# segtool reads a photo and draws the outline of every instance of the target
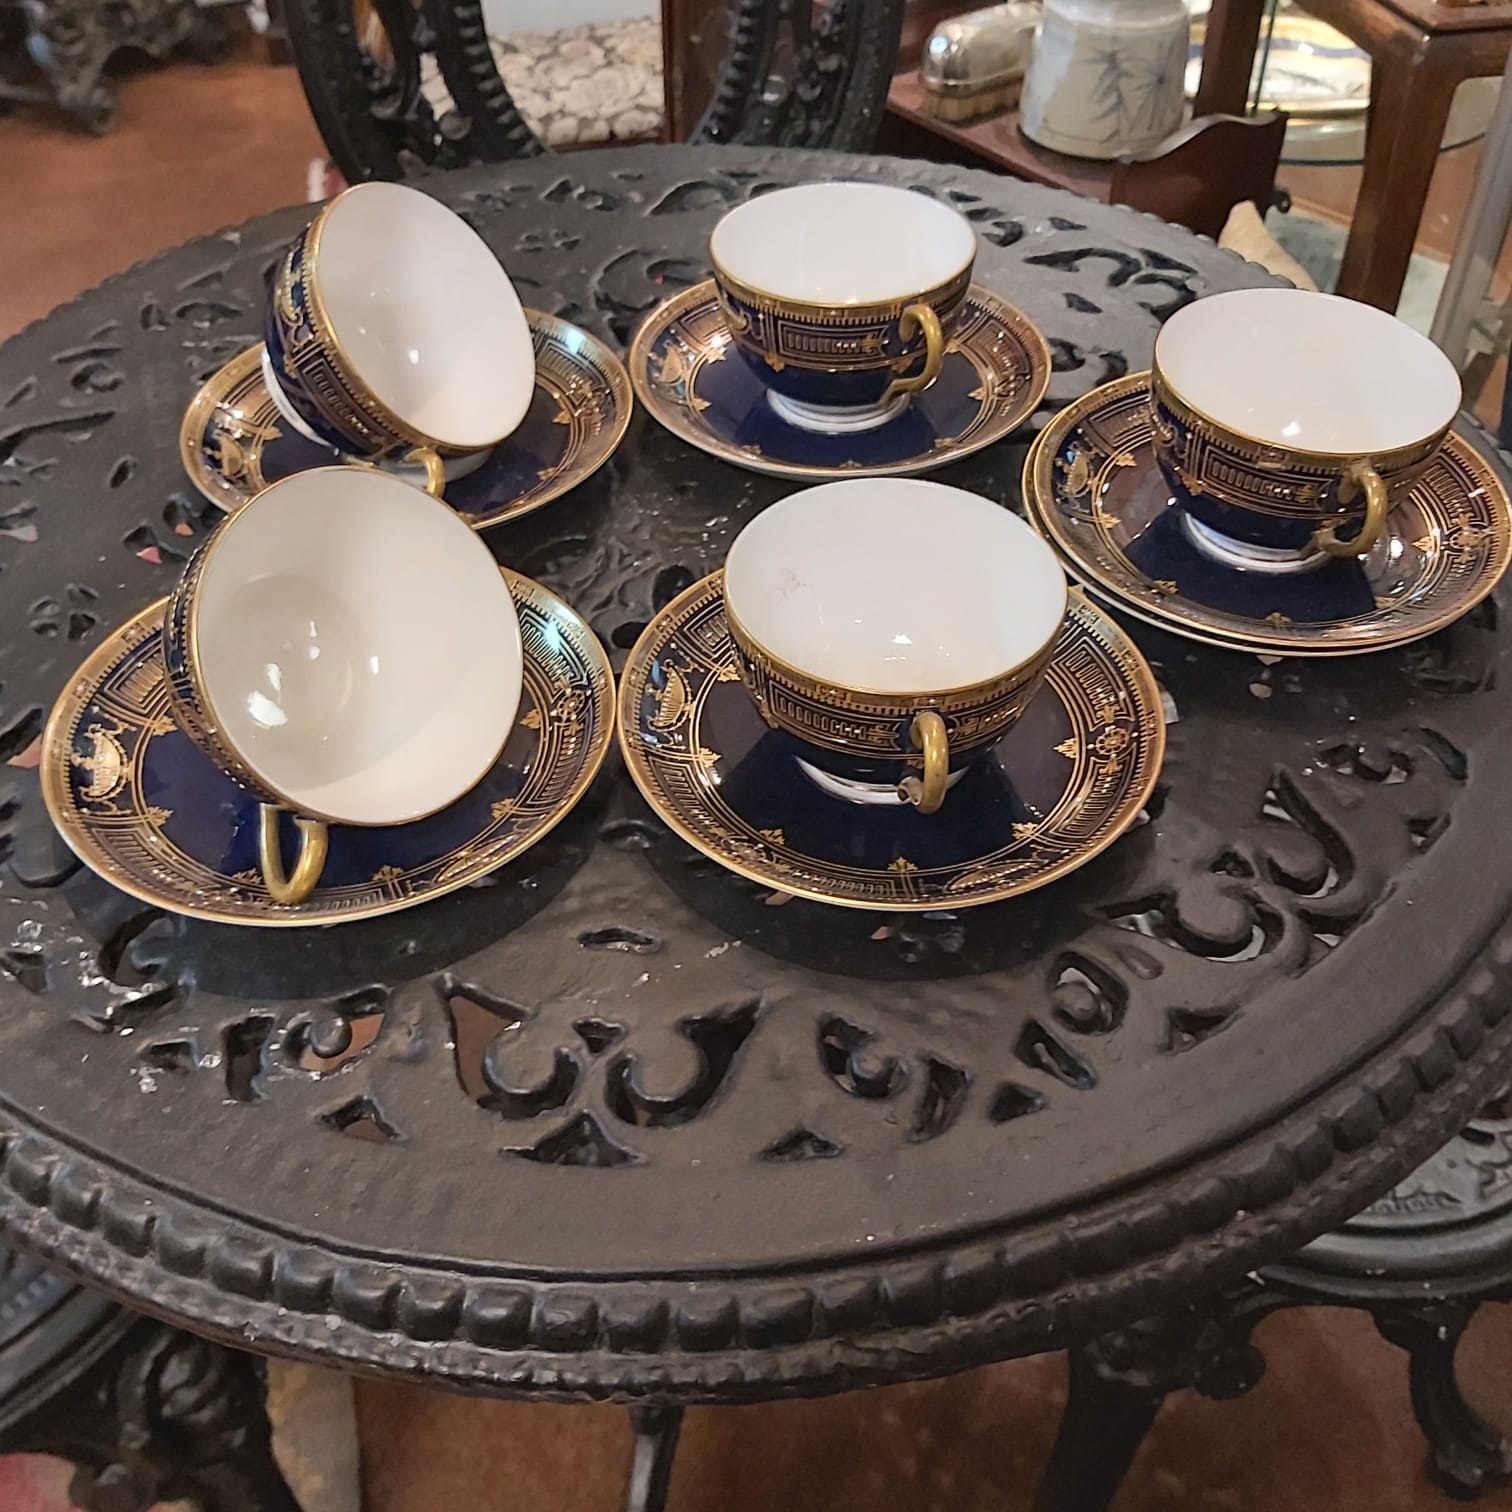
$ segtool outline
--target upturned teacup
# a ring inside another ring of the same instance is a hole
[[[374,182],[350,187],[325,205],[274,267],[266,306],[264,372],[271,396],[288,422],[308,437],[360,458],[378,458],[426,446],[448,459],[478,456],[516,430],[528,410],[534,387],[534,353],[528,323],[510,279],[488,246],[458,215],[428,195],[397,184]]]
[[[759,514],[737,536],[724,565],[724,608],[744,679],[766,723],[793,736],[802,769],[827,793],[859,803],[908,802],[925,814],[939,810],[954,779],[1013,725],[1033,698],[1048,668],[1067,608],[1066,579],[1048,544],[1007,509],[969,492],[926,481],[879,478],[829,483],[792,494]]]
[[[772,407],[790,423],[827,434],[864,430],[886,422],[936,379],[970,284],[976,249],[974,229],[957,211],[921,193],[872,182],[822,182],[767,193],[725,214],[711,235],[710,254],[721,306],[736,348],[764,381]]]
[[[314,890],[325,862],[328,825],[389,826],[408,823],[446,807],[473,787],[495,764],[513,723],[522,689],[522,644],[513,599],[494,559],[477,534],[443,501],[373,467],[347,466],[308,470],[274,483],[223,522],[191,559],[168,605],[162,650],[174,717],[181,730],[223,770],[260,800],[259,854],[263,880],[275,904],[297,904]],[[284,869],[280,813],[291,815],[299,846],[293,868]]]
[[[1200,300],[1173,314],[1157,335],[1151,390],[1154,448],[1166,482],[1194,525],[1194,537],[1211,554],[1241,566],[1286,570],[1330,557],[1363,555],[1379,540],[1389,509],[1407,493],[1436,453],[1461,403],[1461,384],[1453,364],[1436,346],[1390,314],[1341,297],[1291,289],[1236,290]]]

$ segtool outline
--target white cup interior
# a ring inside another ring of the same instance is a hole
[[[314,284],[344,357],[377,398],[407,425],[445,446],[474,449],[492,445],[518,428],[529,406],[534,388],[534,352],[528,324],[511,280],[487,245],[458,215],[424,193],[393,183],[368,183],[347,190],[329,206],[315,258]]]
[[[1155,349],[1157,366],[1177,395],[1202,414],[1237,433],[1268,444],[1327,454],[1362,455],[1387,451],[1429,439],[1452,421],[1462,402],[1461,382],[1453,365],[1438,347],[1401,321],[1373,307],[1336,296],[1291,289],[1270,288],[1227,292],[1196,301],[1173,315],[1160,330]]]
[[[517,613],[498,566],[478,536],[447,505],[388,475],[351,468],[325,468],[297,474],[265,490],[220,526],[197,589],[198,662],[214,720],[256,776],[303,811],[350,824],[397,824],[435,812],[467,792],[495,762],[514,721],[521,692],[523,660]]]
[[[1057,634],[1068,607],[1065,576],[1047,543],[1007,509],[966,491],[922,480],[859,479],[825,484],[793,494],[766,509],[740,532],[726,559],[724,587],[727,605],[749,635],[781,661],[828,684],[861,691],[930,694],[989,681],[1031,660]]]
[[[763,194],[723,216],[712,234],[710,246],[715,265],[740,284],[775,297],[811,303],[842,305],[884,302],[931,290],[965,270],[975,254],[975,232],[958,212],[921,193],[876,183],[840,181],[807,184]]]

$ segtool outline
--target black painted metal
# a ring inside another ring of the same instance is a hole
[[[1084,871],[1041,894],[960,915],[882,918],[771,898],[690,852],[647,814],[615,761],[579,811],[522,864],[422,911],[294,937],[207,927],[143,910],[72,866],[45,825],[30,772],[7,772],[0,930],[0,1217],[11,1236],[144,1307],[247,1345],[488,1391],[675,1401],[756,1399],[936,1373],[1105,1331],[1291,1252],[1386,1190],[1451,1134],[1504,1077],[1512,1042],[1505,819],[1512,685],[1495,602],[1429,643],[1363,660],[1269,665],[1134,627],[1179,712],[1150,820]],[[104,630],[161,593],[216,514],[193,496],[176,463],[177,420],[197,381],[256,336],[262,273],[303,212],[288,212],[171,253],[58,311],[0,351],[0,762],[26,750],[69,672]],[[659,148],[538,159],[437,181],[501,254],[529,301],[621,341],[653,301],[706,271],[705,237],[720,212],[764,186],[825,174],[875,174],[950,197],[983,235],[980,275],[1043,326],[1057,359],[1048,406],[1147,361],[1158,320],[1200,292],[1264,280],[1258,269],[1159,222],[983,173],[797,152]],[[612,464],[575,494],[490,537],[498,556],[565,594],[620,656],[656,607],[719,561],[740,524],[790,488],[685,449],[640,416]],[[941,479],[1015,502],[1024,447],[1014,442],[955,465]]]
[[[667,1501],[684,1411],[680,1407],[646,1405],[629,1408],[635,1439],[634,1455],[626,1495],[625,1512],[663,1512]]]
[[[1455,1364],[1459,1341],[1480,1303],[1512,1299],[1512,1122],[1501,1116],[1479,1116],[1402,1182],[1341,1228],[1314,1241],[1295,1255],[1191,1304],[1072,1348],[1069,1402],[1036,1505],[1037,1512],[1098,1512],[1109,1505],[1167,1393],[1190,1388],[1215,1399],[1237,1396],[1257,1384],[1266,1367],[1249,1334],[1260,1320],[1282,1307],[1320,1305],[1354,1306],[1370,1311],[1381,1335],[1407,1353],[1411,1405],[1429,1445],[1429,1473],[1449,1493],[1466,1499],[1512,1477],[1512,1442],[1471,1407],[1458,1387]]]
[[[373,16],[359,20],[347,0],[287,0],[289,37],[310,107],[334,161],[349,182],[398,176],[425,169],[534,156],[547,150],[515,106],[493,57],[482,0],[429,0],[421,7],[404,0],[375,0]],[[816,9],[808,0],[740,0],[731,10],[729,33],[711,104],[694,132],[695,142],[860,150],[871,146],[882,115],[899,45],[905,0],[834,0]],[[421,69],[432,54],[452,103],[439,118],[421,93]]]
[[[128,1312],[23,1255],[0,1250],[0,1453],[45,1453],[65,1458],[75,1466],[69,1500],[87,1512],[144,1512],[163,1501],[190,1501],[207,1512],[299,1512],[274,1463],[263,1405],[261,1362]]]

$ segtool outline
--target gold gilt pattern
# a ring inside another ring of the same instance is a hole
[[[1139,467],[1155,469],[1148,372],[1107,383],[1066,407],[1036,438],[1025,464],[1022,493],[1031,522],[1050,540],[1072,574],[1142,619],[1196,640],[1233,649],[1299,656],[1340,656],[1404,644],[1437,631],[1462,616],[1496,587],[1512,562],[1512,508],[1502,474],[1461,433],[1453,431],[1387,520],[1391,551],[1380,549],[1362,561],[1375,599],[1374,610],[1346,619],[1296,621],[1279,614],[1251,619],[1185,598],[1174,581],[1149,579],[1126,555],[1129,527],[1100,505],[1132,475],[1111,464],[1118,454],[1129,454]]]
[[[778,372],[788,368],[821,372],[863,371],[875,367],[879,357],[890,345],[898,349],[890,367],[903,370],[923,356],[925,343],[922,331],[908,341],[902,341],[898,329],[906,309],[917,302],[932,306],[943,325],[948,325],[965,304],[972,269],[969,265],[961,273],[934,290],[905,299],[867,305],[813,306],[771,297],[745,287],[726,275],[715,281],[717,297],[727,325],[737,342]]]
[[[991,682],[921,699],[917,695],[857,692],[833,687],[774,658],[750,638],[726,608],[725,620],[750,690],[766,722],[825,749],[903,760],[917,757],[908,732],[915,714],[925,707],[937,711],[945,721],[952,754],[959,754],[994,742],[1019,717],[1037,691],[1053,650],[1053,644],[1026,664]]]
[[[255,871],[224,875],[178,849],[169,830],[171,811],[145,802],[140,782],[148,744],[174,730],[159,649],[166,600],[151,606],[97,648],[55,706],[44,734],[40,779],[49,814],[68,844],[90,868],[125,892],[166,910],[209,920],[269,926],[323,924],[386,913],[443,895],[494,871],[531,847],[569,812],[597,774],[612,738],[614,689],[611,668],[598,639],[571,609],[538,583],[503,568],[519,611],[525,656],[524,712],[539,716],[530,735],[512,734],[504,759],[523,771],[519,793],[480,811],[477,831],[445,854],[410,869],[384,862],[366,883],[318,888],[307,902],[291,907],[273,905]]]
[[[631,383],[645,408],[674,435],[713,455],[774,476],[816,479],[831,476],[905,475],[930,470],[985,447],[1020,427],[1039,405],[1049,381],[1052,360],[1042,335],[1020,311],[979,285],[970,286],[949,347],[972,364],[979,379],[971,396],[979,408],[957,435],[932,438],[918,454],[884,466],[836,468],[795,464],[762,455],[757,447],[734,444],[708,418],[709,403],[699,392],[700,377],[707,365],[728,359],[733,337],[712,278],[678,293],[651,312],[635,335],[628,359]]]
[[[1073,594],[1071,610],[1046,679],[1046,692],[1059,700],[1073,732],[1057,749],[1065,758],[1064,785],[1056,802],[1007,847],[953,868],[928,869],[904,854],[875,869],[844,865],[800,852],[782,829],[755,829],[724,801],[720,763],[704,723],[708,697],[739,665],[724,610],[719,573],[691,587],[659,613],[633,649],[621,680],[618,720],[620,746],[633,779],[656,814],[685,840],[731,870],[780,892],[844,906],[898,911],[967,906],[999,900],[1039,887],[1077,868],[1118,838],[1137,817],[1152,790],[1164,752],[1164,725],[1158,688],[1144,659],[1115,623],[1079,593]],[[670,662],[686,685],[686,698],[675,724],[653,725],[666,704],[666,668]]]
[[[624,365],[601,341],[567,321],[528,309],[536,363],[536,387],[557,405],[553,423],[560,428],[561,456],[534,476],[534,482],[515,495],[491,501],[486,509],[460,512],[478,530],[523,516],[561,496],[596,472],[619,446],[631,418],[634,397]],[[259,344],[233,358],[202,387],[188,406],[180,431],[180,455],[185,471],[202,495],[229,513],[239,508],[267,483],[262,464],[266,447],[285,433],[286,424],[267,390],[260,365],[264,348]]]
[[[1286,519],[1314,519],[1332,509],[1361,515],[1363,499],[1357,507],[1338,498],[1339,467],[1320,467],[1304,453],[1231,435],[1161,386],[1158,370],[1152,374],[1151,435],[1156,454],[1164,459],[1189,493],[1203,493],[1231,506]],[[1441,442],[1442,432],[1422,442],[1370,458],[1386,485],[1393,504],[1407,493]]]

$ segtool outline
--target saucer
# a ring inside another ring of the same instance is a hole
[[[92,653],[59,699],[45,731],[40,781],[49,813],[68,846],[96,873],[123,891],[165,910],[205,920],[262,926],[330,924],[404,909],[464,887],[520,855],[557,824],[585,792],[602,763],[612,735],[612,672],[598,639],[568,606],[538,583],[503,568],[519,611],[525,661],[520,715],[494,768],[467,795],[435,815],[398,827],[330,826],[330,852],[320,884],[306,902],[287,907],[273,904],[258,874],[258,803],[180,732],[171,717],[160,651],[165,599],[135,617]],[[284,818],[286,854],[296,844],[292,821]]]
[[[927,816],[910,807],[865,807],[825,793],[800,769],[793,737],[767,726],[742,681],[724,610],[721,572],[687,589],[655,618],[633,648],[622,676],[618,718],[620,746],[633,779],[657,816],[684,839],[732,871],[779,891],[840,906],[905,911],[960,908],[1001,900],[1045,885],[1082,865],[1117,839],[1137,819],[1155,783],[1165,747],[1160,691],[1143,657],[1110,617],[1075,591],[1045,684],[1017,724],[954,784],[940,812]]]
[[[1399,646],[1434,632],[1462,616],[1494,589],[1512,561],[1512,507],[1501,475],[1464,436],[1454,431],[1407,498],[1391,510],[1380,541],[1359,559],[1323,558],[1311,569],[1285,572],[1246,570],[1223,564],[1198,546],[1194,523],[1170,497],[1152,450],[1147,375],[1138,373],[1102,386],[1064,409],[1039,435],[1024,466],[1023,495],[1029,519],[1053,544],[1073,574],[1129,613],[1180,635],[1229,649],[1292,656],[1337,656]]]
[[[977,284],[970,288],[938,380],[891,420],[870,430],[828,436],[788,424],[773,411],[758,375],[735,350],[711,278],[668,299],[647,317],[633,340],[628,362],[635,390],[645,408],[672,433],[697,448],[751,470],[776,476],[809,478],[902,475],[935,469],[983,448],[1020,427],[1038,406],[1049,380],[1051,358],[1043,337],[1023,313]]]
[[[569,322],[527,310],[535,351],[535,394],[520,428],[489,452],[480,467],[447,483],[446,500],[478,530],[522,516],[567,492],[595,472],[616,449],[628,425],[634,402],[623,365],[602,342]],[[186,472],[202,494],[221,508],[234,512],[265,485],[296,472],[347,460],[342,453],[295,432],[283,418],[269,392],[262,371],[261,342],[231,360],[202,387],[188,406],[180,432],[180,454]]]

